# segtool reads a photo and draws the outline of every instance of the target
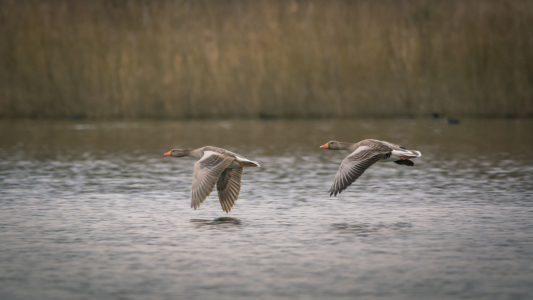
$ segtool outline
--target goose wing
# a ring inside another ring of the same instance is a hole
[[[362,146],[366,146],[370,147],[384,151],[393,150],[398,150],[402,151],[407,149],[405,147],[392,143],[391,142],[368,139],[369,140],[364,140],[360,142],[361,147]]]
[[[364,173],[365,170],[384,157],[390,150],[388,152],[370,147],[366,146],[361,146],[343,160],[336,175],[329,191],[330,192],[330,196],[339,194],[349,186]]]
[[[225,169],[220,175],[217,182],[217,189],[222,208],[225,212],[229,213],[230,212],[238,197],[240,191],[241,183],[241,179],[243,172],[243,168],[234,168],[232,169]]]
[[[213,151],[204,151],[204,155],[194,166],[194,173],[191,191],[191,208],[197,209],[202,204],[212,191],[220,175],[235,159],[234,157],[230,157]]]

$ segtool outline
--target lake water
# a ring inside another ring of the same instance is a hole
[[[0,299],[533,299],[533,120],[463,120],[460,125],[448,125],[442,120],[369,120],[261,121],[168,121],[154,122],[0,121]],[[190,188],[195,159],[166,157],[162,154],[173,148],[194,148],[207,145],[219,146],[259,162],[262,167],[245,169],[239,200],[230,214],[223,213],[215,191],[197,211],[190,208]],[[330,197],[327,192],[340,163],[349,152],[323,150],[318,147],[330,140],[355,142],[367,138],[386,140],[423,153],[412,168],[388,163],[375,165],[338,197]]]

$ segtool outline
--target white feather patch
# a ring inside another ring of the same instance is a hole
[[[375,150],[374,148],[366,146],[361,146],[357,148],[352,154],[356,154],[361,152],[364,151]]]
[[[199,161],[201,161],[211,156],[212,155],[219,155],[219,153],[211,151],[204,151],[204,155],[202,157]]]

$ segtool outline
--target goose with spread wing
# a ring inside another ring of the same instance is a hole
[[[221,148],[210,146],[206,146],[194,150],[174,149],[164,154],[165,156],[178,157],[191,156],[199,159],[194,166],[194,172],[191,191],[191,208],[197,209],[202,204],[212,191],[216,183],[219,198],[222,208],[227,213],[229,213],[237,200],[240,190],[242,176],[244,167],[260,167],[259,163],[249,160],[242,156]]]
[[[421,156],[421,152],[414,150],[408,150],[398,145],[388,142],[371,139],[367,139],[356,143],[350,143],[331,141],[321,146],[320,148],[334,150],[349,150],[353,152],[343,160],[336,175],[329,191],[331,196],[335,196],[343,191],[362,175],[364,171],[377,162],[393,162],[397,164],[413,167],[415,163],[410,160]]]

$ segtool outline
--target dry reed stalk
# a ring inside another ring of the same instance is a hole
[[[83,116],[91,118],[168,118],[255,117],[261,113],[287,117],[425,116],[435,112],[451,115],[510,117],[533,117],[533,2],[524,0],[384,1],[236,1],[131,1],[3,0],[0,6],[0,117],[56,117]]]

